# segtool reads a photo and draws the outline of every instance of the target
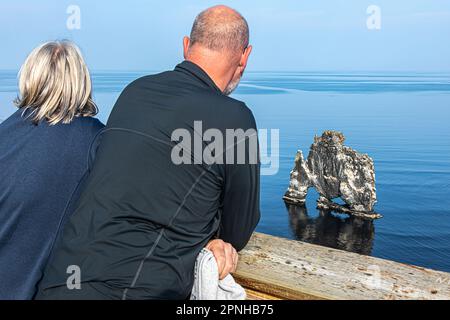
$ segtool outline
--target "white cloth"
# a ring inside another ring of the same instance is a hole
[[[193,300],[246,300],[246,295],[245,291],[240,285],[236,283],[233,277],[229,275],[222,280],[219,280],[219,274],[216,260],[212,252],[207,249],[203,249],[198,256],[195,265],[195,277],[194,284],[190,299]]]

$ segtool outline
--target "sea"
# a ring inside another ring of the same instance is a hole
[[[450,74],[438,73],[364,72],[324,72],[247,72],[233,95],[236,99],[244,101],[253,112],[259,128],[279,130],[279,164],[275,174],[261,176],[261,220],[256,231],[282,237],[434,269],[450,272]],[[383,218],[376,220],[368,220],[316,209],[318,193],[310,188],[305,207],[286,205],[282,199],[289,183],[289,177],[297,150],[302,150],[306,157],[315,135],[320,135],[327,130],[341,131],[346,137],[345,144],[362,153],[366,153],[374,160],[378,201],[375,207],[376,212],[382,214]],[[93,73],[94,98],[100,108],[99,119],[105,122],[119,94],[128,83],[144,75],[155,73],[148,71],[131,72],[99,71]],[[15,109],[12,101],[17,95],[17,71],[2,70],[0,74],[0,121],[6,119]]]

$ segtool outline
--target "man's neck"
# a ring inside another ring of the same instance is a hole
[[[216,85],[222,92],[226,89],[233,76],[232,72],[227,64],[227,59],[212,51],[202,52],[202,55],[195,54],[191,54],[185,59],[199,66],[202,70],[206,72]]]

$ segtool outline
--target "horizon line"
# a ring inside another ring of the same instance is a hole
[[[244,73],[270,73],[268,72],[277,73],[343,73],[398,73],[405,74],[409,73],[436,74],[450,74],[450,70],[439,71],[433,70],[349,70],[341,69],[343,70],[322,69],[300,70],[287,70],[267,69],[265,70],[248,70]],[[90,69],[90,74],[101,73],[111,73],[115,72],[120,73],[157,73],[174,70],[172,69],[106,69]],[[15,69],[7,68],[0,68],[0,72],[12,72],[19,73],[20,68]]]

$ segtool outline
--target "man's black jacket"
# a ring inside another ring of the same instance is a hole
[[[193,285],[195,257],[215,234],[239,250],[246,245],[259,220],[259,164],[237,164],[174,164],[171,156],[177,143],[170,138],[176,129],[185,129],[191,134],[193,143],[195,134],[201,139],[201,133],[194,131],[194,121],[201,121],[203,133],[209,129],[218,129],[226,138],[226,129],[256,129],[254,117],[245,104],[224,95],[205,72],[192,62],[184,61],[172,71],[141,78],[128,85],[119,98],[110,117],[89,176],[74,211],[63,232],[40,286],[39,298],[65,298],[158,299],[186,299]],[[69,276],[67,272],[69,266],[79,266],[81,273],[81,290],[67,290],[66,283]],[[247,153],[250,144],[246,143]]]

